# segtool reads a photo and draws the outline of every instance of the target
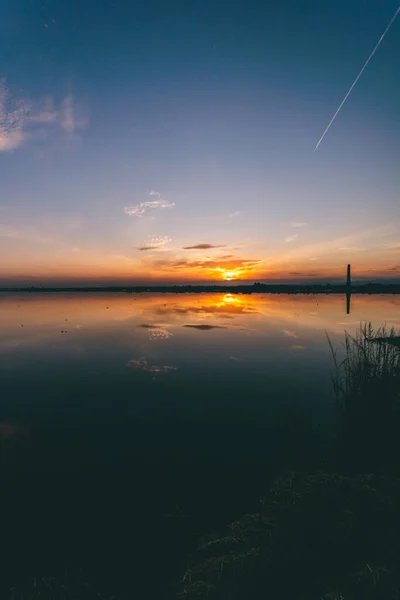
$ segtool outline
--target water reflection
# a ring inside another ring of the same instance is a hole
[[[38,451],[44,463],[54,457],[61,431],[65,431],[64,440],[68,448],[75,448],[77,431],[82,431],[80,451],[62,450],[68,462],[72,451],[80,464],[84,453],[90,453],[87,439],[93,434],[97,453],[107,453],[112,445],[124,456],[128,451],[141,453],[144,447],[158,448],[161,453],[177,445],[176,430],[182,423],[180,453],[184,456],[190,443],[193,453],[207,452],[212,456],[219,452],[237,453],[260,452],[251,445],[257,434],[262,445],[268,442],[275,453],[278,443],[283,453],[289,439],[303,431],[306,441],[315,433],[325,438],[327,427],[332,423],[335,405],[330,381],[331,357],[326,338],[326,331],[336,347],[342,342],[344,329],[354,332],[361,321],[371,321],[376,328],[386,321],[388,327],[400,325],[400,298],[396,296],[353,296],[350,315],[349,299],[342,295],[310,296],[210,294],[158,294],[32,294],[0,294],[0,439],[4,460],[11,464],[24,444],[36,439],[40,445],[44,435],[34,432],[43,427],[49,434],[48,450]]]
[[[179,328],[207,330],[236,328],[255,334],[273,329],[280,323],[284,337],[297,337],[299,329],[306,328],[314,331],[327,330],[331,333],[342,333],[345,325],[348,330],[353,330],[360,321],[371,320],[376,326],[386,322],[389,327],[399,325],[400,299],[396,296],[361,296],[353,295],[351,317],[350,312],[350,293],[346,298],[346,311],[343,306],[343,296],[236,295],[232,294],[170,295],[142,295],[135,297],[123,294],[29,294],[24,295],[4,294],[0,296],[0,323],[1,329],[0,352],[37,344],[71,344],[75,341],[84,339],[85,332],[117,330],[122,323],[129,327],[129,335],[138,340],[143,339],[142,330],[148,340],[169,339]]]

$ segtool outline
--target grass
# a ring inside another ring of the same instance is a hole
[[[4,600],[117,600],[114,596],[103,596],[94,585],[90,583],[79,573],[65,573],[64,576],[35,578],[23,584],[18,585],[10,589],[9,593]]]
[[[276,480],[260,503],[259,511],[244,517],[219,534],[203,539],[189,562],[186,572],[176,586],[174,598],[221,600],[258,600],[262,598],[309,600],[315,599],[376,600],[400,598],[400,573],[398,566],[400,559],[400,476],[381,477],[374,475],[348,477],[337,474],[316,473],[312,474],[288,473]]]
[[[361,325],[354,336],[345,331],[344,349],[345,357],[339,362],[338,353],[327,336],[334,363],[332,382],[336,396],[340,427],[340,431],[345,461],[354,458],[356,464],[361,465],[364,459],[365,466],[376,467],[380,464],[391,465],[397,460],[397,455],[400,449],[398,442],[398,429],[400,422],[400,349],[394,345],[381,341],[397,339],[395,329],[388,330],[384,326],[375,331],[370,323]]]

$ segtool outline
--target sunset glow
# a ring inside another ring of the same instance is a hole
[[[346,265],[351,262],[354,280],[400,280],[400,216],[398,208],[400,181],[397,158],[400,154],[398,57],[400,53],[399,21],[395,22],[316,153],[314,148],[343,95],[394,12],[380,3],[363,8],[351,2],[335,4],[335,19],[328,17],[322,3],[313,5],[313,19],[306,18],[301,3],[292,3],[290,11],[283,4],[258,2],[245,16],[234,2],[229,17],[234,36],[226,23],[226,11],[215,6],[212,18],[185,5],[177,17],[162,2],[156,11],[144,4],[106,3],[100,8],[91,0],[80,5],[78,18],[59,1],[42,6],[39,19],[33,4],[21,18],[17,4],[5,3],[0,20],[6,24],[0,46],[0,285],[141,284],[277,281],[344,281]],[[96,66],[107,56],[105,70]]]

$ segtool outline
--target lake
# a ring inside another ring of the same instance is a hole
[[[333,394],[330,379],[332,360],[326,337],[327,332],[334,345],[340,347],[345,329],[353,333],[362,321],[371,321],[377,327],[384,323],[400,326],[400,296],[353,296],[350,314],[346,314],[346,298],[339,295],[296,295],[172,294],[78,293],[72,294],[5,293],[0,296],[0,353],[1,417],[3,436],[18,428],[82,426],[116,427],[129,425],[159,428],[180,424],[230,428],[252,426],[284,429],[295,424],[296,428],[326,428],[332,420]],[[163,452],[173,451],[175,440],[163,436]],[[208,451],[203,444],[200,453]]]
[[[335,401],[330,380],[332,361],[326,334],[339,349],[345,331],[354,332],[361,322],[370,321],[375,325],[400,326],[400,296],[352,296],[350,314],[346,313],[346,297],[338,295],[290,295],[71,293],[1,293],[0,298],[0,414],[2,497],[8,519],[2,534],[8,549],[8,572],[16,574],[52,564],[84,561],[91,572],[107,571],[114,592],[116,581],[129,587],[130,557],[120,544],[132,544],[132,527],[141,544],[139,569],[143,576],[143,588],[147,591],[155,545],[162,555],[172,526],[177,545],[175,569],[196,536],[241,515],[241,511],[251,509],[271,476],[286,468],[323,465],[336,429]],[[171,512],[188,518],[178,526],[162,519]],[[162,565],[171,571],[163,553]],[[151,513],[151,528],[146,516]]]

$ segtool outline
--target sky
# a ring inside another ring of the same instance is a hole
[[[95,0],[0,0],[0,284],[141,284],[344,279],[347,262],[352,264],[353,277],[361,279],[400,279],[400,14],[316,151],[314,147],[397,9],[399,0],[338,0],[334,3],[317,0],[232,0],[228,3],[217,0]]]

